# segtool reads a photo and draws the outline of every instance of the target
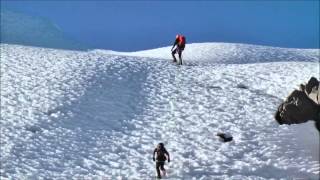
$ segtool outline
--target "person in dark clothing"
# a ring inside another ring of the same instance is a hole
[[[176,35],[176,37],[175,41],[171,50],[172,52],[173,62],[177,62],[175,55],[177,52],[179,56],[179,63],[177,64],[182,65],[182,57],[181,59],[182,51],[183,51],[185,47],[186,41],[185,37],[182,35]],[[176,49],[175,47],[176,45]]]
[[[166,171],[165,170],[164,165],[166,160],[168,160],[168,164],[170,161],[170,156],[163,143],[159,143],[155,149],[154,148],[153,157],[153,161],[156,161],[156,168],[157,174],[157,178],[161,178],[160,169],[164,175]],[[156,158],[155,156],[156,153]]]

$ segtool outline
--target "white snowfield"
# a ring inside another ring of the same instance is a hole
[[[191,43],[193,44],[188,44],[186,48],[183,53],[183,59],[189,64],[193,64],[198,65],[200,60],[201,64],[222,63],[230,63],[239,64],[248,63],[271,62],[276,62],[299,61],[319,61],[319,49],[302,49],[282,48],[265,46],[245,44],[235,43]],[[100,50],[94,50],[97,52],[109,54],[124,55],[142,57],[146,57],[164,59],[172,59],[171,50],[172,46],[167,46],[169,47],[164,47],[155,49],[128,53],[124,52],[120,52]]]
[[[163,142],[171,156],[171,162],[166,164],[169,179],[199,179],[203,180],[220,179],[244,180],[249,179],[319,179],[319,135],[312,122],[298,125],[278,125],[273,117],[277,107],[284,98],[301,83],[307,81],[312,76],[319,77],[319,50],[288,49],[239,44],[217,43],[200,43],[186,45],[184,66],[177,66],[171,62],[170,47],[138,52],[125,53],[97,50],[85,52],[49,49],[5,44],[1,44],[1,160],[0,179],[155,179],[155,164],[152,160],[152,153],[158,142]],[[234,138],[233,142],[223,143],[215,136],[219,131],[231,134]]]

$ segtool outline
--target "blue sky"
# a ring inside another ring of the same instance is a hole
[[[148,49],[171,45],[177,32],[185,35],[188,43],[197,42],[228,42],[245,43],[283,47],[306,48],[319,48],[319,1],[214,1],[119,1],[56,1],[1,1],[2,8],[6,8],[12,10],[35,16],[41,16],[49,19],[59,26],[67,35],[77,40],[94,48],[110,49],[121,51],[131,51]]]

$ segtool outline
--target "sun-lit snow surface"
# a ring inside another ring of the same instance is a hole
[[[304,49],[282,48],[246,44],[226,43],[193,43],[187,45],[183,53],[183,58],[186,62],[198,64],[200,60],[201,64],[208,63],[246,63],[269,62],[297,61],[319,61],[319,49]],[[155,49],[135,52],[122,52],[99,50],[94,50],[97,52],[111,54],[124,55],[145,57],[165,59],[172,59],[171,53],[170,53],[172,46]]]
[[[307,81],[311,76],[318,76],[319,72],[318,55],[315,50],[302,50],[270,48],[270,51],[277,51],[277,56],[267,57],[275,52],[257,53],[261,47],[250,46],[251,54],[242,54],[248,50],[236,50],[232,48],[239,45],[212,44],[207,47],[203,44],[189,46],[188,53],[194,52],[202,61],[194,59],[186,60],[186,66],[176,66],[168,60],[125,56],[99,50],[88,52],[67,51],[1,44],[1,179],[40,179],[44,178],[75,179],[153,179],[155,171],[151,153],[158,142],[164,142],[172,157],[172,162],[167,165],[169,179],[291,179],[295,178],[312,179],[319,179],[319,136],[312,122],[300,125],[280,126],[274,121],[273,114],[277,106],[299,83]],[[228,132],[234,136],[234,141],[230,143],[221,143],[215,135],[218,132]],[[136,52],[135,56],[143,56],[149,52]],[[155,58],[163,51],[153,50]],[[202,57],[200,51],[211,48],[211,53],[204,51]],[[214,52],[213,46],[218,47]]]

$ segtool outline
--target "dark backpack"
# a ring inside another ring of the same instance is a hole
[[[165,161],[167,159],[165,155],[166,150],[161,148],[162,149],[157,149],[157,160],[160,161]]]

